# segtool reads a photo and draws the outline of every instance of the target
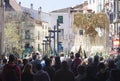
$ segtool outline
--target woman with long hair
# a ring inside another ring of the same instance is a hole
[[[34,78],[33,80],[34,75],[32,69],[32,65],[30,64],[26,64],[23,70],[22,77],[22,81],[34,81]]]

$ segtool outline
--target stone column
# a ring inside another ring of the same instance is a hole
[[[3,34],[4,28],[3,30],[4,26],[4,9],[3,0],[0,0],[0,58],[2,58],[3,50],[4,47],[2,46],[4,45],[3,42]]]

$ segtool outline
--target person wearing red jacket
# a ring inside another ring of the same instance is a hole
[[[9,56],[9,60],[8,64],[5,65],[2,72],[2,81],[21,81],[21,70],[19,66],[17,66],[17,64],[15,62],[15,56],[11,54]],[[11,69],[12,69],[12,70],[11,71]]]

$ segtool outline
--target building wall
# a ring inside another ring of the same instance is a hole
[[[35,29],[31,29],[31,30],[33,34],[34,39],[33,37],[34,41],[33,43],[32,41],[32,46],[34,46],[34,50],[37,51],[38,51],[38,46],[40,50],[41,48],[43,51],[43,45],[42,44],[44,39],[45,41],[45,36],[48,36],[48,28],[52,26],[49,25],[50,20],[50,16],[49,13],[46,13],[38,10],[34,10],[31,6],[31,8],[27,8],[23,7],[22,6],[23,12],[29,12],[30,13],[30,17],[33,18],[34,22],[34,27],[33,28]],[[42,23],[41,24],[35,23],[36,20],[38,20]]]
[[[64,51],[64,52],[68,50],[69,47],[70,49],[72,46],[71,47],[69,46],[70,44],[69,45],[70,41],[72,44],[71,40],[75,38],[72,37],[73,35],[72,24],[71,17],[71,13],[67,12],[69,13],[65,12],[66,13],[60,13],[56,12],[58,13],[50,13],[51,17],[49,18],[51,19],[50,22],[51,20],[50,25],[53,30],[54,25],[55,27],[57,23],[58,16],[63,16],[63,23],[60,24],[59,29],[63,29],[63,33],[62,30],[59,34],[59,41],[62,42],[63,47]],[[70,37],[71,36],[71,39]]]
[[[113,22],[114,26],[113,37],[113,40],[114,38],[113,43],[114,41],[115,40],[120,40],[120,6],[120,0],[114,0],[114,18]],[[118,46],[115,46],[113,45],[114,48],[119,48],[120,50],[120,41],[119,42],[117,45]]]
[[[35,26],[31,25],[30,27],[30,22],[23,22],[21,30],[22,32],[21,31],[22,35],[22,46],[24,49],[25,44],[29,43],[31,47],[32,45],[34,48],[35,44],[34,36],[35,34],[34,35],[35,30]],[[26,36],[28,35],[29,37]],[[34,23],[33,22],[33,24],[34,24]],[[28,33],[27,32],[28,30]]]
[[[45,41],[45,36],[48,36],[49,35],[48,30],[49,26],[48,28],[48,23],[43,21],[42,20],[42,25],[40,25],[36,24],[35,27],[35,32],[34,30],[35,38],[35,51],[38,51],[38,47],[43,50],[43,45],[42,44],[44,39]]]
[[[93,11],[97,12],[97,9],[96,6],[97,8],[97,4],[96,0],[88,0],[88,9],[92,9]]]
[[[103,10],[104,6],[104,0],[88,0],[88,9],[92,9],[95,13],[100,12]]]
[[[2,2],[4,0],[0,0],[0,58],[2,57],[1,54],[2,55],[4,51],[3,47],[4,49],[3,38],[3,34],[4,22],[4,8]]]

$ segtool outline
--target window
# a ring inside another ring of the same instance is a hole
[[[91,0],[89,0],[90,5],[92,3]]]
[[[120,19],[120,0],[118,2],[118,19]]]
[[[42,25],[42,29],[44,29],[44,25]]]
[[[120,11],[120,0],[118,2],[118,11]]]
[[[25,39],[30,39],[30,30],[25,30]]]
[[[40,31],[38,31],[38,40],[40,40]]]
[[[120,19],[120,10],[118,13],[118,19]]]
[[[30,47],[30,43],[28,42],[26,42],[24,48],[25,46],[25,49]]]
[[[100,2],[98,6],[98,11],[100,12],[102,10],[102,6]]]
[[[48,35],[48,32],[45,32],[45,36]]]
[[[116,2],[114,0],[114,20],[116,16]]]
[[[38,51],[40,51],[40,44],[38,44]]]
[[[45,24],[45,29],[47,29],[47,26]]]
[[[119,29],[120,32],[120,26],[118,27]]]
[[[59,35],[62,36],[64,36],[64,29],[60,29]]]

